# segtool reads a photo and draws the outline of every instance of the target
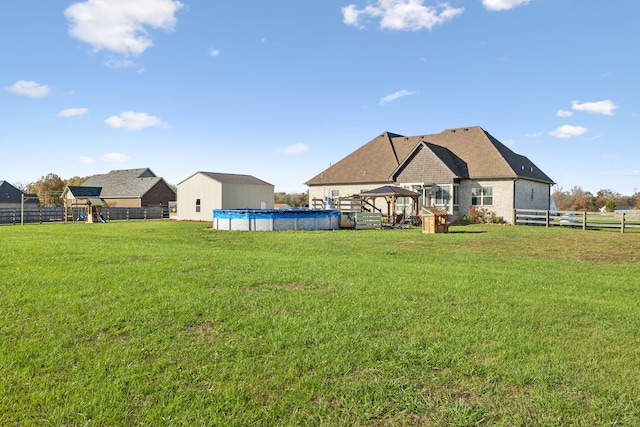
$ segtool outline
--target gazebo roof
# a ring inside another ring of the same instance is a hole
[[[407,189],[395,186],[385,186],[362,192],[358,194],[361,197],[420,197],[422,194]]]

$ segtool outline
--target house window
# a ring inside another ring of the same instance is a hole
[[[331,192],[331,196],[334,198],[339,197],[339,190],[332,190]]]
[[[195,209],[196,213],[199,213],[201,210],[201,199],[196,199],[195,204]]]
[[[475,187],[471,189],[472,199],[472,205],[479,206],[488,206],[493,205],[493,191],[492,187]]]
[[[438,186],[434,188],[435,198],[435,204],[438,205],[445,205],[449,204],[450,196],[450,190],[449,186]]]
[[[459,204],[459,185],[455,184],[454,183],[453,190],[453,205],[456,206]]]

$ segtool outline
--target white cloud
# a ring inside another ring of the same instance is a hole
[[[216,49],[210,49],[209,51],[209,55],[213,57],[216,57],[220,55],[220,50]]]
[[[184,6],[181,2],[174,0],[88,0],[83,2],[74,3],[65,10],[65,15],[69,23],[69,34],[73,37],[92,46],[95,52],[104,49],[126,55],[138,55],[154,44],[147,31],[147,27],[170,31],[174,28],[176,21],[175,13]]]
[[[288,154],[297,154],[309,151],[310,148],[306,145],[302,143],[298,143],[290,146],[282,150],[283,153]]]
[[[613,111],[619,108],[613,101],[609,100],[603,100],[605,101],[593,102],[588,102],[582,103],[579,101],[572,101],[572,109],[579,111],[585,111],[591,113],[601,114],[608,115],[613,115]]]
[[[117,163],[125,162],[131,159],[130,158],[130,157],[124,154],[118,153],[107,153],[100,158],[104,162],[119,162]]]
[[[483,0],[482,3],[487,10],[494,11],[499,11],[508,10],[517,7],[527,5],[531,0]]]
[[[87,114],[89,109],[85,108],[70,108],[60,111],[57,115],[57,116],[62,117],[69,118],[77,116],[81,116]]]
[[[378,0],[359,10],[355,3],[342,8],[343,22],[348,25],[364,28],[362,21],[368,18],[379,19],[380,23],[380,28],[394,30],[411,30],[415,31],[425,29],[431,30],[434,26],[442,24],[463,13],[464,8],[454,8],[445,3],[438,6],[424,6],[424,0]]]
[[[573,112],[571,111],[564,110],[560,110],[555,114],[559,117],[565,118],[573,116]]]
[[[94,163],[94,160],[92,158],[85,156],[80,156],[79,158],[78,156],[77,162],[83,164],[89,164]]]
[[[542,136],[543,136],[544,132],[540,131],[539,132],[535,132],[526,134],[525,136],[531,138],[538,138]]]
[[[35,98],[40,98],[49,95],[50,91],[49,87],[46,85],[40,84],[34,81],[30,81],[20,80],[15,83],[11,86],[4,88],[8,91],[16,94],[21,95],[27,96]]]
[[[168,128],[168,125],[157,117],[149,115],[145,113],[131,112],[122,112],[119,116],[114,116],[108,117],[105,121],[106,124],[112,128],[130,130],[141,130],[150,127]]]
[[[411,92],[407,90],[401,90],[385,96],[380,99],[379,104],[379,105],[383,105],[405,96],[409,96],[415,94],[414,92]]]
[[[549,133],[553,137],[565,139],[571,138],[576,136],[580,136],[588,132],[588,128],[580,126],[564,125]]]

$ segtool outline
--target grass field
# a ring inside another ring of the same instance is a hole
[[[640,233],[535,227],[491,226],[454,226],[447,235],[423,235],[419,229],[398,230],[291,232],[223,232],[207,229],[208,224],[163,221],[0,226],[0,425],[104,426],[271,425],[366,426],[640,426]]]

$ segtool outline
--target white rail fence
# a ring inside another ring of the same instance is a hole
[[[590,212],[560,211],[521,209],[515,209],[513,217],[513,225],[533,225],[550,227],[555,226],[577,227],[585,230],[590,229],[615,228],[619,228],[622,233],[627,229],[640,228],[640,210],[618,211],[612,214],[605,214]]]

